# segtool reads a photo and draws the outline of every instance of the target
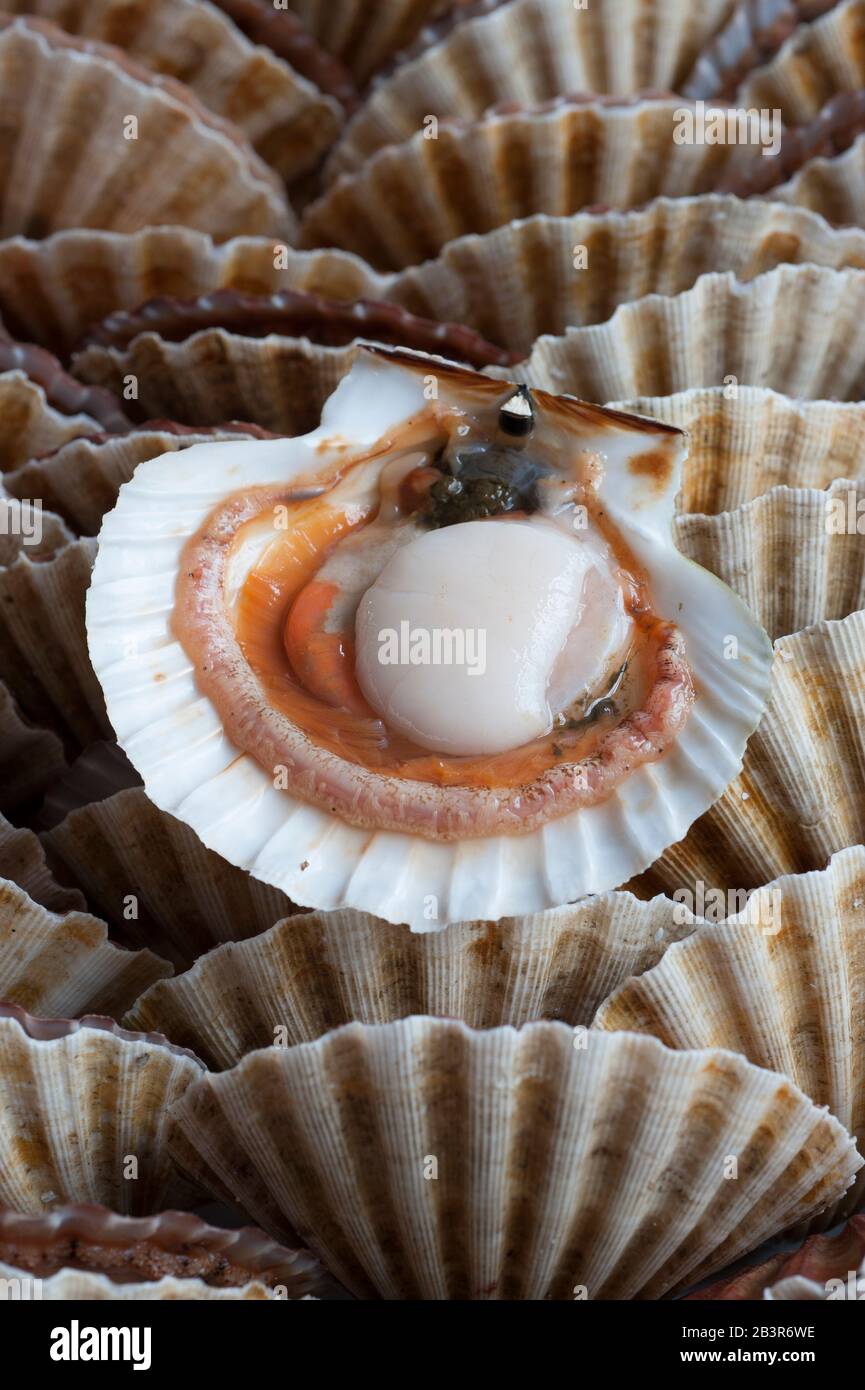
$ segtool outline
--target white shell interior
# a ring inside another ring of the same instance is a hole
[[[599,495],[650,579],[657,611],[681,627],[698,694],[682,735],[663,760],[639,768],[602,804],[563,816],[532,833],[451,843],[353,827],[275,787],[266,770],[228,741],[215,708],[198,690],[191,663],[169,627],[183,545],[224,497],[241,488],[286,482],[342,444],[362,449],[424,406],[423,377],[380,355],[362,354],[325,406],[320,428],[303,438],[200,444],[141,463],[104,521],[87,606],[88,647],[119,742],[141,774],[150,799],[191,826],[207,847],[307,906],[323,909],[351,906],[422,931],[440,929],[451,922],[534,912],[616,887],[647,867],[712,804],[740,769],[745,746],[765,707],[772,656],[769,640],[745,605],[721,582],[676,551],[671,535],[675,498],[681,482],[681,458],[664,483],[630,471],[632,455],[657,446],[654,435],[610,428],[599,431],[596,447],[606,467]]]

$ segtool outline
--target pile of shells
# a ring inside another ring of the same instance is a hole
[[[654,1299],[683,1294],[720,1299],[848,1297],[865,1244],[865,594],[865,1],[609,0],[583,8],[551,0],[184,0],[7,0],[0,22],[0,1113],[0,1277],[39,1281],[50,1299]],[[534,913],[456,922],[424,934],[347,907],[313,911],[214,851],[146,792],[135,766],[134,731],[117,743],[85,605],[102,525],[140,464],[204,444],[305,434],[367,342],[407,349],[506,381],[603,404],[687,430],[689,448],[674,526],[675,545],[741,597],[775,644],[769,699],[735,778],[685,835],[639,874],[608,892]],[[783,1233],[801,1249],[728,1269]],[[216,1201],[226,1224],[211,1226],[194,1213]]]

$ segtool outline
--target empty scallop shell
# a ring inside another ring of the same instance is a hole
[[[44,390],[20,371],[0,372],[0,472],[5,473],[19,467],[35,455],[53,450],[75,437],[99,432],[100,426],[93,418],[83,414],[68,416],[59,412],[48,403]],[[27,497],[36,497],[42,494],[30,492]]]
[[[19,336],[66,351],[76,345],[90,325],[119,310],[133,310],[153,298],[169,296],[188,298],[222,288],[235,288],[250,293],[268,294],[276,290],[296,288],[338,299],[382,298],[385,280],[351,254],[333,250],[298,252],[267,237],[239,237],[216,245],[207,234],[184,227],[146,227],[130,234],[82,228],[60,231],[40,242],[16,238],[0,242],[0,298],[7,323]]]
[[[357,168],[378,149],[410,139],[431,116],[476,120],[491,105],[507,101],[532,106],[571,92],[596,92],[626,95],[648,88],[678,89],[701,48],[728,15],[731,0],[710,0],[696,8],[680,0],[664,0],[650,8],[636,0],[616,0],[580,8],[553,0],[514,0],[491,13],[459,24],[446,38],[378,83],[357,115],[350,121],[328,160],[327,171],[331,176]]]
[[[131,952],[109,943],[105,924],[80,911],[60,916],[31,901],[23,890],[7,880],[0,879],[0,998],[44,1016],[76,1016],[96,1012],[119,1018],[135,999],[155,981],[171,973],[171,967],[148,950]]]
[[[733,1275],[724,1277],[687,1297],[686,1301],[721,1300],[752,1300],[767,1296],[767,1291],[796,1277],[817,1285],[825,1292],[829,1279],[841,1279],[845,1284],[851,1272],[855,1275],[865,1255],[865,1216],[855,1216],[835,1236],[815,1235],[808,1238],[800,1248],[792,1253],[778,1253]]]
[[[249,437],[253,430],[239,426],[214,429],[145,428],[120,437],[81,438],[29,462],[7,475],[5,481],[9,494],[22,499],[37,497],[83,535],[96,535],[105,514],[115,505],[120,486],[130,478],[139,462],[172,451],[177,451],[208,439],[233,439]]]
[[[470,233],[481,233],[539,212],[564,217],[596,203],[627,210],[660,195],[685,196],[709,192],[726,179],[745,177],[762,152],[755,145],[678,143],[675,137],[683,107],[681,97],[619,102],[586,99],[564,100],[538,110],[494,110],[473,124],[442,122],[433,139],[422,126],[405,143],[380,150],[356,172],[338,178],[318,201],[305,208],[299,242],[306,247],[333,245],[355,252],[382,269],[398,269],[436,255],[448,240]]]
[[[487,368],[489,376],[513,377],[546,390],[600,400],[666,395],[698,386],[749,385],[768,387],[797,398],[855,400],[865,393],[865,271],[782,265],[743,285],[730,274],[706,274],[689,290],[675,296],[652,295],[620,307],[607,323],[570,330],[560,337],[540,337],[526,361],[510,369]]]
[[[712,571],[743,598],[773,640],[825,619],[840,619],[865,605],[865,502],[858,512],[859,494],[856,484],[837,480],[826,490],[779,487],[731,512],[715,516],[695,515],[677,517],[675,532],[677,546],[698,564]]]
[[[263,931],[296,910],[283,893],[249,876],[206,848],[186,824],[157,809],[140,788],[131,788],[70,812],[66,819],[45,833],[45,843],[91,902],[108,920],[116,937],[135,945],[147,943],[182,968],[220,942],[239,940]],[[135,916],[129,911],[129,893],[135,894]]]
[[[368,299],[393,301],[422,318],[468,325],[493,343],[527,354],[539,333],[562,332],[569,326],[604,321],[620,304],[653,292],[673,294],[688,288],[707,270],[730,270],[746,281],[784,261],[805,261],[834,267],[865,266],[865,232],[857,228],[835,229],[807,208],[709,193],[695,198],[657,199],[640,211],[581,213],[567,219],[536,215],[481,236],[467,236],[447,245],[436,260],[389,275],[377,273],[351,253],[335,250],[295,251],[264,238],[240,238],[215,246],[209,237],[185,228],[149,228],[129,235],[86,230],[60,232],[42,242],[0,241],[0,299],[9,324],[19,335],[66,351],[77,345],[91,325],[120,311],[133,311],[155,298],[191,299],[224,288],[262,295],[294,289],[342,300]],[[505,275],[510,292],[500,292]]]
[[[75,39],[40,19],[8,19],[0,31],[0,110],[6,154],[0,198],[0,233],[41,237],[65,226],[84,225],[130,231],[154,221],[200,227],[220,239],[246,233],[292,233],[294,220],[277,175],[248,146],[233,126],[208,112],[181,84],[155,76],[129,62],[119,50],[89,40]]]
[[[742,285],[732,274],[703,274],[691,288],[676,295],[650,294],[631,303],[621,304],[607,321],[539,338],[525,361],[514,366],[485,368],[489,376],[523,381],[546,390],[598,400],[661,396],[695,387],[757,385],[805,398],[859,399],[865,387],[865,270],[781,265]],[[155,334],[142,334],[125,350],[92,346],[76,356],[75,371],[87,380],[116,390],[130,372],[137,378],[142,412],[211,425],[231,415],[289,435],[313,427],[328,396],[356,360],[357,347],[323,348],[303,340],[282,338],[252,339],[209,328],[180,343],[165,342]]]
[[[4,1209],[0,1214],[0,1273],[40,1282],[38,1296],[44,1299],[216,1299],[224,1297],[248,1299],[315,1297],[329,1292],[335,1287],[313,1254],[280,1246],[257,1228],[224,1229],[209,1225],[190,1213],[170,1210],[150,1217],[125,1217],[100,1205],[71,1205],[35,1217]]]
[[[736,102],[739,106],[780,109],[784,123],[797,124],[811,120],[830,99],[840,92],[853,91],[865,85],[865,10],[860,0],[848,0],[841,4],[833,5],[827,14],[807,26],[796,29],[769,62],[750,73],[736,92]]]
[[[418,1017],[383,1025],[351,1024],[313,1043],[254,1052],[229,1072],[208,1074],[175,1105],[172,1146],[180,1162],[200,1179],[232,1188],[247,1210],[274,1234],[298,1229],[352,1293],[389,1298],[654,1298],[707,1275],[765,1237],[840,1198],[862,1161],[836,1119],[807,1100],[790,1081],[721,1051],[674,1052],[645,1037],[575,1031],[558,1022],[474,1032],[460,1022]],[[738,1157],[738,1182],[724,1180],[730,1155]]]
[[[0,814],[0,876],[23,889],[33,901],[52,913],[79,912],[87,908],[84,896],[78,889],[64,887],[56,881],[46,862],[44,850],[38,837],[29,829],[12,825]]]
[[[703,884],[722,889],[746,890],[759,887],[782,875],[823,868],[834,852],[865,842],[865,755],[862,738],[865,721],[865,698],[861,673],[865,664],[865,613],[858,611],[840,621],[823,621],[775,643],[772,689],[764,718],[749,743],[741,773],[681,842],[668,850],[636,884],[642,896]]]
[[[833,229],[814,212],[784,204],[711,193],[691,198],[657,198],[640,210],[587,212],[559,218],[540,214],[503,226],[482,236],[470,235],[449,243],[436,259],[389,277],[386,294],[418,315],[464,323],[494,342],[527,355],[539,334],[564,333],[570,327],[604,322],[621,305],[653,293],[672,295],[690,289],[706,271],[730,271],[746,282],[784,262],[805,262],[837,268],[865,266],[865,232],[858,228]]]
[[[737,0],[728,18],[702,51],[681,90],[684,95],[697,99],[733,98],[749,73],[770,60],[798,27],[817,18],[836,4],[838,0]]]
[[[288,180],[315,166],[337,136],[343,120],[342,108],[274,55],[250,44],[240,31],[212,5],[191,0],[69,0],[5,0],[6,12],[38,15],[79,36],[115,44],[148,69],[184,83],[208,109],[235,123],[263,159]]]
[[[16,1005],[0,1006],[0,1205],[40,1216],[54,1203],[101,1202],[122,1213],[141,1214],[190,1203],[198,1194],[176,1171],[167,1151],[170,1106],[203,1070],[196,1057],[157,1036],[125,1032],[107,1019],[89,1016],[77,1021],[34,1018]]]
[[[826,1105],[863,1147],[865,1141],[865,947],[865,849],[859,846],[835,854],[824,871],[781,878],[754,893],[745,908],[720,924],[703,926],[667,951],[656,968],[622,985],[601,1007],[593,1025],[604,1030],[651,1034],[672,1048],[721,1048],[740,1053],[756,1064],[787,1075],[818,1105]],[[862,1207],[865,1184],[860,1178],[838,1206],[820,1219],[827,1227]]]
[[[865,406],[862,402],[810,401],[794,400],[766,388],[716,386],[614,403],[614,408],[660,420],[689,432],[689,450],[678,507],[681,513],[715,514],[733,510],[779,486],[794,488],[824,488],[836,479],[855,479],[865,483]]]
[[[232,1066],[249,1052],[273,1043],[306,1043],[347,1022],[382,1023],[415,1014],[460,1018],[472,1027],[483,1028],[552,1018],[574,1025],[589,1023],[599,1003],[627,976],[638,974],[657,961],[669,943],[693,930],[694,917],[662,896],[644,904],[627,893],[612,893],[529,917],[452,925],[443,933],[418,935],[358,912],[309,913],[282,922],[250,941],[218,947],[167,987],[156,985],[137,1001],[124,1022],[131,1028],[163,1031],[194,1050],[214,1070]]]
[[[0,812],[13,812],[21,807],[38,800],[47,787],[61,775],[67,765],[62,742],[58,736],[49,730],[36,727],[24,718],[6,685],[0,680]]]
[[[45,514],[11,498],[0,505],[19,517],[0,540],[0,674],[25,714],[37,723],[54,729],[69,745],[79,747],[110,733],[101,690],[89,662],[84,631],[84,608],[96,544],[89,540],[72,540],[62,533],[42,547],[32,547],[31,534],[39,535]]]

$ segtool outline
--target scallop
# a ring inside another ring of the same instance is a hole
[[[320,428],[301,438],[206,443],[140,464],[103,526],[88,604],[89,648],[118,737],[157,805],[188,822],[208,847],[312,908],[354,907],[426,931],[453,921],[535,911],[618,886],[676,842],[731,782],[765,704],[772,658],[767,636],[734,593],[674,549],[672,522],[686,439],[670,426],[488,378],[421,354],[366,348],[325,406]]]
[[[622,654],[629,627],[622,594],[609,570],[601,567],[591,545],[576,540],[545,519],[501,520],[491,518],[428,532],[399,549],[364,595],[357,613],[357,671],[362,691],[387,724],[425,748],[461,755],[506,752],[550,732],[554,716],[600,679],[616,651]]]

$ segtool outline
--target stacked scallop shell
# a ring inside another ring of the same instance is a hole
[[[849,1225],[707,1288],[699,1297],[819,1297],[862,1260],[865,1126],[865,477],[865,1],[609,0],[583,7],[560,0],[246,0],[8,0],[0,27],[0,813],[0,1273],[7,1282],[41,1278],[50,1298],[659,1298],[693,1288],[776,1235]],[[741,595],[775,643],[770,700],[737,776],[691,831],[639,877],[606,894],[527,916],[458,923],[425,935],[350,909],[309,912],[205,846],[185,823],[157,808],[116,742],[86,644],[85,603],[101,523],[139,463],[204,441],[304,433],[367,341],[408,347],[507,379],[620,407],[688,430],[690,448],[674,531],[678,546]],[[213,1198],[253,1230],[209,1227],[192,1213]],[[745,108],[769,113],[730,140],[705,139],[707,120],[729,130]]]

